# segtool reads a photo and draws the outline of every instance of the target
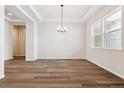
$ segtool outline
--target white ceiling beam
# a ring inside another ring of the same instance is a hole
[[[91,4],[84,12],[82,15],[81,19],[83,19],[92,7]]]
[[[19,20],[15,20],[8,18],[10,17],[5,17],[5,21],[6,20],[12,24],[10,25],[25,25],[25,23],[23,21]]]
[[[91,17],[100,10],[103,6],[101,5],[94,5],[90,7],[82,18],[81,21],[84,22],[88,22],[86,21],[90,20]]]
[[[81,20],[79,19],[64,19],[65,24],[66,23],[70,22],[77,23],[81,23]],[[60,19],[44,19],[43,22],[60,22]]]
[[[44,20],[43,19],[37,12],[32,5],[29,5],[29,7],[33,12],[40,21]]]
[[[14,21],[8,17],[4,17],[6,18],[4,19],[10,22]]]
[[[15,6],[26,16],[34,22],[36,22],[29,14],[18,5]]]
[[[6,16],[5,19],[6,20],[10,22],[24,22],[20,20],[15,20],[10,18]]]
[[[6,10],[12,13],[17,17],[24,22],[34,22],[34,21],[29,15],[25,13],[23,9],[22,10],[20,6],[10,5],[8,7],[8,5],[4,8],[6,8]],[[12,20],[13,20],[13,19],[12,18]]]

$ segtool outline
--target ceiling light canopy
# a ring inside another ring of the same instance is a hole
[[[63,22],[64,24],[63,19],[63,10],[64,6],[63,5],[59,6],[61,7],[61,26],[57,28],[57,31],[60,32],[66,32],[67,30],[68,29],[64,26]]]

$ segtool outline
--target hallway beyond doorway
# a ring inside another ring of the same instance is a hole
[[[25,60],[25,56],[15,56],[14,55],[13,60]]]

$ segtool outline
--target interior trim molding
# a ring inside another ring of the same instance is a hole
[[[32,5],[29,5],[29,7],[33,12],[40,21],[44,20],[43,19],[37,12]]]
[[[38,59],[26,59],[26,61],[36,61]]]
[[[20,7],[20,5],[15,5],[16,8],[20,10],[23,14],[35,23],[35,21],[25,10]]]
[[[108,68],[107,68],[104,66],[98,63],[97,63],[94,61],[88,58],[85,59],[90,62],[95,64],[95,65],[99,66],[104,69],[110,72],[111,73],[112,73],[117,76],[121,78],[122,79],[124,79],[124,76],[116,72],[111,70]]]
[[[87,11],[83,17],[82,16],[81,21],[85,22],[84,23],[90,20],[93,15],[99,11],[101,11],[99,10],[105,6],[103,5],[101,6],[93,6],[89,7],[88,11]]]
[[[4,73],[1,77],[0,75],[0,79],[3,79],[5,77]]]
[[[5,58],[4,61],[12,60],[14,58],[12,57],[8,58]]]
[[[41,59],[86,59],[82,57],[83,58],[79,57],[74,57],[70,58],[62,57],[41,57],[37,58],[38,60]]]
[[[64,19],[64,22],[67,23],[84,23],[79,19],[72,19],[74,20],[70,19]],[[61,21],[58,19],[43,19],[42,22],[57,22],[57,23]]]
[[[23,21],[19,20],[15,20],[8,18],[10,17],[5,17],[5,21],[6,20],[10,22],[14,22],[23,23]]]

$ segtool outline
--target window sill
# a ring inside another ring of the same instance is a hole
[[[111,48],[107,48],[95,47],[91,47],[91,49],[95,49],[106,50],[119,51],[123,51],[123,49],[119,49]]]

